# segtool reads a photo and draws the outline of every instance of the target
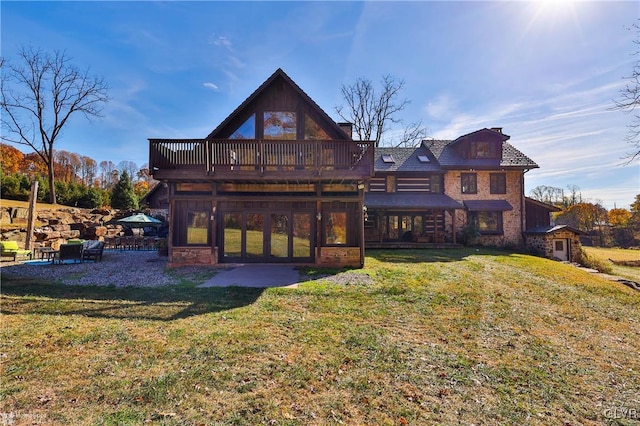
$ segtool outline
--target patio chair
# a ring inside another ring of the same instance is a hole
[[[83,243],[82,258],[84,260],[93,260],[97,262],[102,260],[102,256],[105,243],[101,241],[94,240],[90,240]]]
[[[61,264],[66,260],[73,260],[75,264],[77,260],[82,264],[83,258],[83,244],[62,244],[58,253],[57,258],[58,263]]]
[[[14,262],[15,262],[18,256],[30,257],[28,258],[32,260],[32,252],[29,250],[20,249],[17,241],[0,241],[0,257],[12,257]]]

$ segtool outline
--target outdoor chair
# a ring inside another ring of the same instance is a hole
[[[95,240],[91,240],[83,242],[82,259],[87,260],[101,261],[105,244],[104,242]]]
[[[79,261],[81,264],[83,260],[83,244],[61,244],[57,258],[59,264],[61,264],[66,260],[73,260],[74,262]]]
[[[0,257],[12,257],[14,262],[15,262],[18,256],[22,256],[32,258],[32,252],[29,250],[20,249],[17,241],[0,241]]]

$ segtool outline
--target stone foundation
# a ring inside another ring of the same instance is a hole
[[[169,263],[168,267],[191,266],[213,266],[218,264],[217,260],[218,258],[218,248],[202,247],[172,247],[170,250]]]
[[[360,260],[360,248],[356,247],[322,247],[320,251],[321,252],[320,256],[316,256],[316,265],[328,267],[344,267],[348,266],[353,267],[362,267]]]

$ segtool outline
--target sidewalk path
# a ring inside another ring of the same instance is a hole
[[[199,288],[212,287],[224,287],[233,286],[258,288],[279,287],[295,287],[300,281],[300,276],[299,272],[294,266],[288,265],[254,264],[238,266],[221,271],[204,283],[198,286]]]

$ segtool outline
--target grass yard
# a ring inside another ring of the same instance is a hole
[[[640,283],[640,267],[626,266],[613,264],[610,260],[619,261],[640,261],[640,250],[632,249],[613,248],[591,247],[584,246],[583,248],[588,255],[595,257],[611,266],[612,272],[614,274],[634,281]]]
[[[296,289],[198,289],[175,272],[177,285],[158,289],[71,287],[27,280],[2,280],[1,381],[0,410],[19,424],[130,425],[149,424],[176,425],[323,425],[327,424],[370,425],[565,425],[638,424],[640,381],[640,293],[559,262],[503,251],[467,249],[452,251],[399,251],[367,250],[366,267],[348,274],[369,274],[373,284],[332,284],[322,277],[302,284]]]

